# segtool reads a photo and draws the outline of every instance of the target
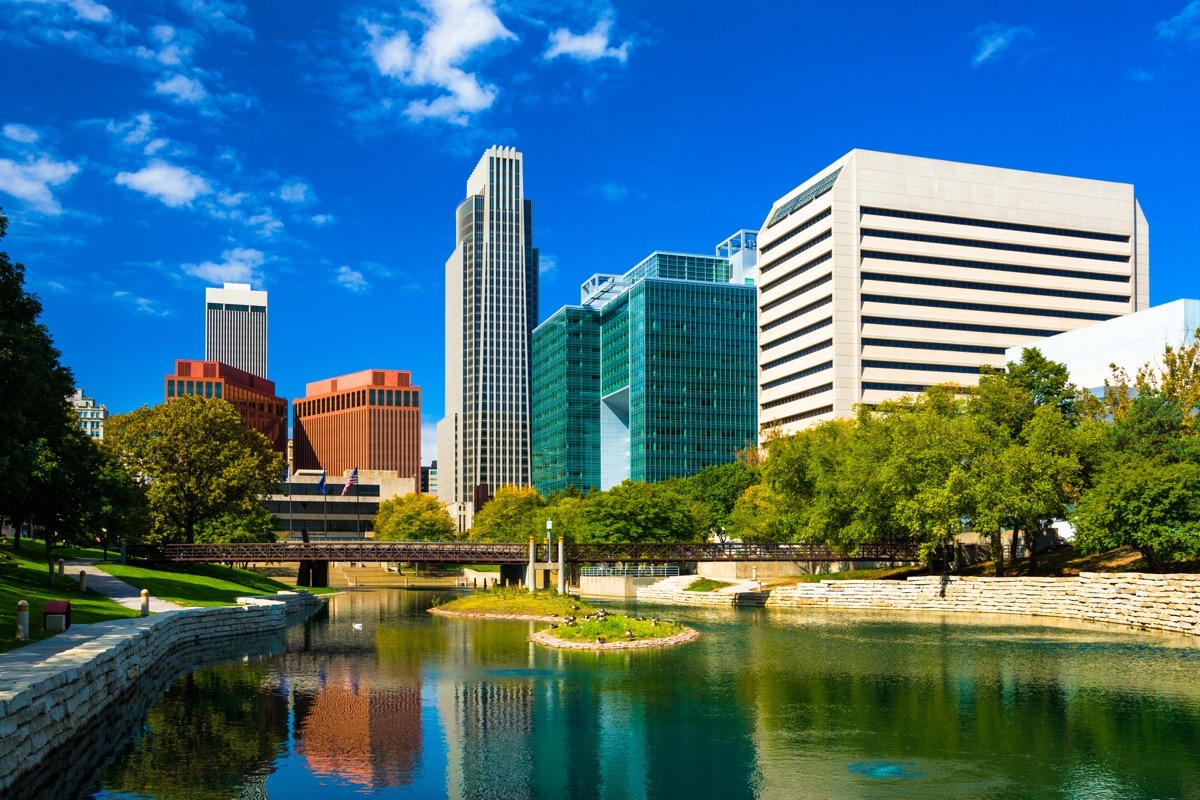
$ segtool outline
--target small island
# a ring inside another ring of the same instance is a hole
[[[699,632],[675,622],[613,614],[579,599],[547,591],[530,592],[510,587],[479,591],[446,604],[432,607],[428,611],[438,615],[478,619],[530,620],[549,622],[549,626],[532,634],[530,640],[548,647],[597,650],[659,647],[684,643],[698,638]]]

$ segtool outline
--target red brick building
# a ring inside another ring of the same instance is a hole
[[[293,401],[293,456],[295,469],[323,469],[332,477],[350,469],[394,471],[398,477],[419,477],[421,461],[420,387],[411,386],[411,375],[408,371],[366,370],[361,372],[307,384],[305,397]]]
[[[168,403],[176,397],[188,395],[211,399],[222,399],[234,406],[247,429],[261,432],[282,455],[287,453],[287,401],[276,395],[274,382],[216,361],[188,360],[177,360],[175,373],[165,377],[165,398]]]

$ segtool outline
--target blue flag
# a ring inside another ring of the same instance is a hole
[[[326,493],[326,478],[324,470],[322,470],[320,478],[318,482],[318,487],[321,493],[324,494]]]

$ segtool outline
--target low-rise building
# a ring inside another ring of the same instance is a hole
[[[181,396],[196,396],[207,400],[220,399],[230,403],[240,415],[246,428],[262,433],[279,454],[287,454],[287,401],[276,395],[274,382],[220,362],[196,360],[177,360],[175,372],[165,377],[164,395],[167,402]]]
[[[97,439],[103,439],[105,423],[109,415],[108,409],[103,405],[97,405],[95,398],[85,397],[81,389],[76,389],[74,393],[68,400],[72,406],[78,418],[79,428],[91,437]]]
[[[323,492],[320,485],[322,470],[299,470],[264,501],[265,508],[281,521],[280,532],[297,539],[306,533],[310,539],[335,538],[368,538],[374,535],[373,521],[381,502],[393,497],[414,493],[415,485],[412,477],[398,477],[394,471],[376,471],[359,469],[357,473],[358,481],[347,486],[350,470],[339,476],[327,475]]]

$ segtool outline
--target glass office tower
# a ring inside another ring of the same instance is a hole
[[[733,270],[729,257],[656,252],[623,275],[597,274],[582,285],[581,305],[562,308],[533,331],[533,483],[544,495],[573,485],[581,489],[608,488],[626,479],[651,482],[693,474],[709,465],[727,463],[756,441],[756,290],[747,269]]]

